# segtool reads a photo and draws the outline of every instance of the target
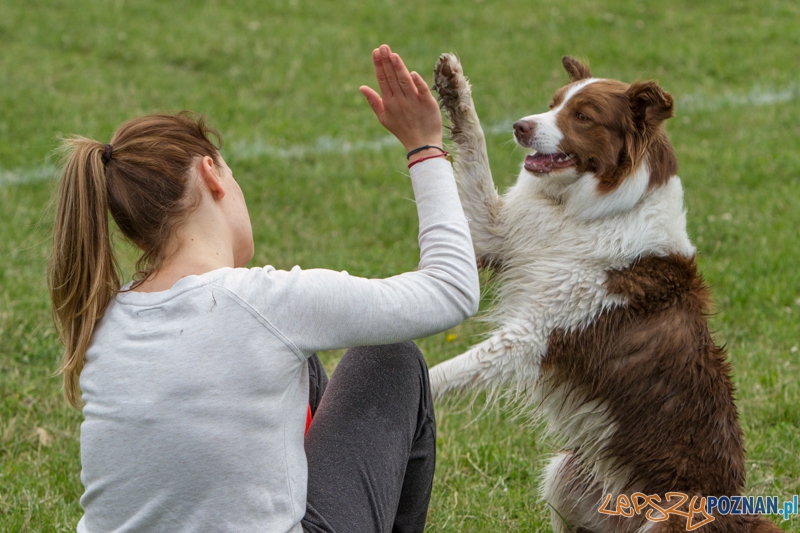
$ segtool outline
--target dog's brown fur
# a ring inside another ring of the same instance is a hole
[[[694,259],[672,255],[664,257],[645,257],[624,270],[609,272],[606,284],[609,292],[625,297],[629,304],[608,310],[584,329],[572,332],[558,331],[551,336],[548,351],[542,365],[547,388],[565,386],[582,402],[602,401],[610,407],[610,418],[617,423],[618,429],[602,451],[604,459],[611,460],[630,475],[624,484],[648,495],[678,491],[690,495],[740,495],[745,483],[744,449],[735,406],[729,366],[723,350],[714,343],[708,328],[706,316],[710,309],[709,293],[697,271]],[[752,531],[756,525],[766,531],[779,531],[754,517],[716,515],[714,523],[703,527],[703,531]],[[581,452],[575,449],[571,466],[582,484],[589,480],[581,464]]]
[[[606,311],[584,329],[571,332],[557,331],[551,335],[543,370],[548,387],[567,385],[587,401],[602,400],[609,405],[611,418],[617,422],[618,430],[605,448],[605,453],[633,471],[626,486],[641,486],[642,493],[653,494],[674,490],[705,495],[739,495],[744,484],[744,451],[725,354],[711,338],[706,319],[710,304],[708,292],[697,272],[694,260],[676,255],[643,258],[625,270],[609,272],[606,284],[610,293],[624,296],[629,303]]]
[[[668,533],[686,530],[686,518],[674,515],[664,522],[647,522],[646,516],[608,517],[597,512],[607,490],[665,497],[671,491],[699,497],[740,495],[745,485],[745,452],[734,400],[734,391],[724,350],[713,341],[707,319],[712,299],[698,272],[692,248],[690,252],[640,256],[625,268],[605,271],[605,293],[621,303],[609,306],[580,327],[551,330],[540,366],[541,376],[534,387],[557,425],[564,420],[580,419],[597,437],[593,442],[575,441],[559,453],[549,467],[545,495],[566,528],[554,518],[554,528],[561,530],[634,532],[645,527],[648,532]],[[557,150],[575,156],[576,174],[591,173],[600,195],[611,194],[646,160],[649,168],[649,191],[666,185],[677,172],[677,160],[661,123],[673,114],[673,98],[653,81],[626,83],[612,80],[593,80],[578,91],[558,110],[557,127],[563,135]],[[436,70],[436,86],[452,124],[452,138],[460,149],[456,171],[472,176],[472,182],[461,184],[462,200],[471,209],[477,248],[484,266],[518,268],[520,251],[502,249],[495,241],[506,233],[528,228],[503,228],[503,200],[493,193],[483,140],[465,79],[452,66],[458,63],[450,56],[442,56]],[[714,514],[714,521],[702,527],[702,532],[771,533],[781,530],[763,517]],[[487,341],[487,347],[476,349],[476,373],[470,383],[476,383],[490,358],[505,351]],[[592,76],[588,67],[571,57],[562,60],[573,84]],[[557,91],[550,108],[561,107],[570,85]],[[456,369],[470,368],[469,351]]]

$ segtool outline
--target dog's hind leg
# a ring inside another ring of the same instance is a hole
[[[645,521],[639,517],[627,519],[601,514],[599,510],[604,501],[602,485],[585,471],[578,456],[570,451],[561,451],[552,458],[545,470],[542,495],[551,510],[551,525],[554,533],[639,533]]]
[[[451,392],[468,390],[476,392],[480,390],[494,390],[508,383],[534,383],[539,379],[539,365],[531,353],[531,347],[521,339],[519,332],[504,328],[494,333],[490,338],[471,348],[467,352],[434,366],[430,371],[430,381],[434,399],[441,398]]]
[[[577,528],[590,531],[581,524],[580,517],[581,513],[574,493],[580,489],[580,485],[588,484],[582,478],[577,458],[571,452],[563,451],[554,456],[550,461],[545,470],[542,491],[543,498],[550,509],[551,519],[551,525],[554,533],[570,533],[575,532]]]
[[[450,121],[450,136],[456,147],[456,156],[454,162],[454,171],[458,184],[460,197],[465,214],[469,220],[474,245],[479,264],[498,266],[502,261],[503,236],[499,219],[502,206],[502,199],[498,194],[492,180],[484,134],[473,103],[470,85],[463,73],[461,65],[453,54],[443,54],[437,62],[434,73],[434,86],[440,97],[441,105]]]

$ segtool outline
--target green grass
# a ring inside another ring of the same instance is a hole
[[[417,258],[415,213],[400,144],[389,142],[356,88],[365,82],[373,85],[369,51],[386,41],[428,79],[436,57],[445,50],[458,53],[474,85],[476,103],[485,125],[499,131],[521,116],[545,109],[553,91],[567,81],[559,59],[564,53],[588,59],[596,75],[627,80],[655,77],[677,98],[677,116],[667,126],[679,157],[686,194],[690,234],[698,247],[700,265],[718,301],[712,323],[718,342],[728,344],[748,451],[748,492],[786,497],[800,492],[800,238],[800,4],[790,0],[743,1],[579,0],[565,4],[484,0],[428,2],[405,0],[314,2],[308,0],[173,2],[4,0],[0,5],[0,273],[0,531],[71,531],[80,516],[79,412],[66,408],[52,373],[61,354],[50,318],[44,277],[52,215],[46,208],[52,189],[52,154],[58,134],[79,133],[106,142],[120,121],[147,112],[189,108],[206,114],[227,139],[223,152],[247,196],[257,243],[253,264],[334,268],[365,276],[387,276],[416,267]],[[429,531],[534,531],[547,529],[547,510],[537,495],[542,464],[556,445],[493,406],[481,415],[465,403],[439,408],[439,462],[429,517]],[[431,364],[459,354],[486,333],[487,325],[473,319],[447,333],[419,341]],[[495,180],[502,189],[513,183],[522,157],[506,133],[490,133],[488,140]],[[800,532],[800,518],[780,524],[787,531]],[[325,364],[334,367],[338,353],[328,353]]]

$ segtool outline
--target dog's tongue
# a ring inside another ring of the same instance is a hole
[[[525,169],[531,172],[538,173],[547,173],[555,169],[563,168],[574,165],[574,160],[564,153],[542,154],[537,152],[535,154],[526,156],[524,163]]]

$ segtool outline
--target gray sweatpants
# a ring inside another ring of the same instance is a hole
[[[315,354],[309,361],[310,387],[309,394],[313,420],[305,439],[309,475],[306,514],[301,524],[307,533],[421,533],[424,529],[434,474],[436,437],[434,412],[425,360],[413,341],[391,345],[353,348],[346,352],[329,382],[323,367]]]

